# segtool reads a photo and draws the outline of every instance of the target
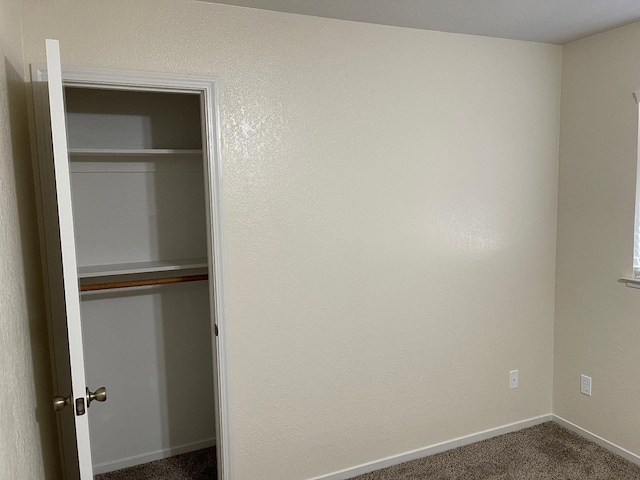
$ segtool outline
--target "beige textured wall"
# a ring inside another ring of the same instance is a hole
[[[561,149],[559,184],[554,389],[554,413],[635,453],[640,455],[640,413],[639,409],[640,385],[638,370],[640,363],[640,291],[616,282],[619,276],[631,276],[634,217],[636,158],[638,139],[638,108],[631,93],[640,89],[640,22],[632,25],[569,44],[563,50]],[[581,372],[593,378],[593,397],[579,394],[579,380]]]
[[[45,37],[60,39],[64,64],[214,75],[220,78],[228,268],[229,336],[234,462],[238,479],[304,479],[551,412],[556,210],[561,49],[556,46],[362,24],[185,1],[28,1],[24,2],[26,62],[43,62]],[[508,390],[508,370],[519,368],[521,388]]]
[[[47,336],[44,310],[34,195],[28,136],[26,99],[23,72],[21,21],[19,2],[12,0],[0,0],[0,387],[0,479],[29,480],[46,478],[59,479],[59,466],[54,418],[50,403],[52,397]]]

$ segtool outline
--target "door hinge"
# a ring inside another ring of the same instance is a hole
[[[216,338],[219,335],[218,328],[217,324],[214,324],[214,331]]]

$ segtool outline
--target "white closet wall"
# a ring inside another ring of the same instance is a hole
[[[104,293],[90,293],[83,295],[82,309],[86,354],[87,379],[90,385],[107,386],[108,400],[102,404],[91,404],[90,421],[94,474],[210,446],[215,444],[210,328],[208,320],[208,293],[206,281]]]

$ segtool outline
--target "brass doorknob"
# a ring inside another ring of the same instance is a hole
[[[97,401],[102,402],[106,401],[107,397],[107,392],[105,387],[99,387],[95,392],[91,392],[88,388],[86,389],[87,399],[87,406],[89,407],[92,401]]]
[[[60,411],[66,407],[67,405],[71,405],[72,401],[72,399],[71,395],[67,397],[59,396],[55,396],[53,399],[53,405],[54,409],[56,412]]]

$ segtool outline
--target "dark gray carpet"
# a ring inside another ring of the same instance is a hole
[[[212,447],[144,464],[95,476],[95,480],[214,480],[217,478],[215,448],[216,447]]]
[[[352,480],[416,480],[420,479],[439,480],[629,480],[640,480],[640,467],[569,431],[552,422],[548,422],[540,425],[417,460],[356,477]]]

